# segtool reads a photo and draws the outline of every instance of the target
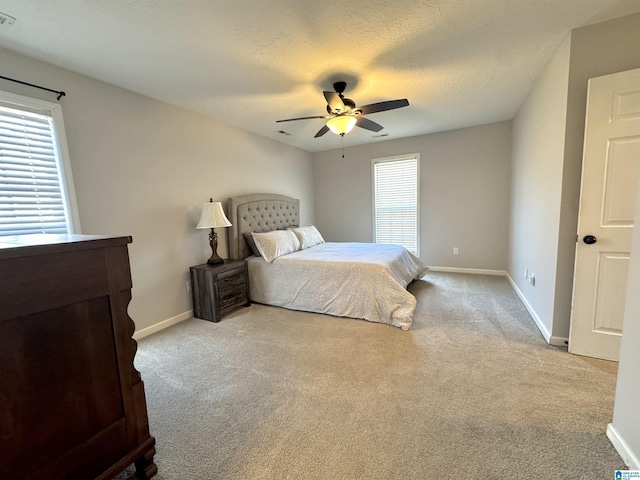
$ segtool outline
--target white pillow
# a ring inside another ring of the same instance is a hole
[[[264,259],[270,264],[275,258],[300,250],[300,243],[297,237],[293,232],[286,230],[275,230],[275,231],[260,233],[252,233],[256,246]]]
[[[322,236],[315,226],[311,225],[304,227],[290,228],[289,230],[295,234],[301,245],[300,249],[305,249],[325,242]]]

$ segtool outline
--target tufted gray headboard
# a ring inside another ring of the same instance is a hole
[[[243,235],[247,232],[264,232],[279,229],[284,229],[291,226],[299,226],[299,200],[279,194],[254,194],[228,198],[228,212],[230,221],[232,225],[229,229],[229,255],[231,259],[244,259],[252,254]]]

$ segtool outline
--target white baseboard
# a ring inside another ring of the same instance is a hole
[[[169,327],[187,319],[193,317],[193,310],[190,310],[183,313],[160,322],[135,332],[133,336],[134,340],[138,340],[145,337]]]
[[[551,334],[541,320],[537,313],[529,303],[508,273],[505,274],[515,292],[518,296],[533,319],[537,327],[549,345],[558,346],[568,346],[568,338],[553,336]]]
[[[551,336],[549,340],[548,341],[549,344],[553,346],[564,347],[568,347],[569,341],[570,340],[566,337]]]
[[[640,470],[640,459],[631,449],[612,424],[608,424],[606,434],[612,444],[624,462],[630,470]]]
[[[503,270],[477,269],[469,268],[447,267],[433,266],[429,266],[429,271],[438,272],[462,273],[471,274],[491,275],[498,276],[505,276],[506,272]]]
[[[564,347],[568,347],[569,342],[569,338],[565,337],[551,336],[548,342],[550,345],[555,346]]]

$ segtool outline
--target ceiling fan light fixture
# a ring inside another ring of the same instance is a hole
[[[314,138],[321,137],[330,131],[338,135],[343,136],[351,131],[356,124],[360,128],[374,132],[378,132],[382,130],[383,126],[363,116],[366,115],[393,110],[410,105],[407,99],[389,100],[361,106],[356,109],[356,103],[352,99],[346,98],[342,94],[346,87],[346,82],[335,82],[333,86],[335,91],[322,91],[327,103],[326,108],[328,115],[316,116],[310,116],[277,120],[276,122],[285,122],[298,120],[315,119],[323,118],[328,119],[323,127],[315,134]]]
[[[356,124],[357,120],[355,116],[347,115],[339,115],[329,119],[326,123],[326,126],[334,133],[338,135],[343,135],[350,132]]]

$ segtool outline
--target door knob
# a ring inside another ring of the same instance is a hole
[[[596,237],[592,235],[588,235],[584,237],[583,238],[583,242],[588,245],[595,244],[597,241]]]

